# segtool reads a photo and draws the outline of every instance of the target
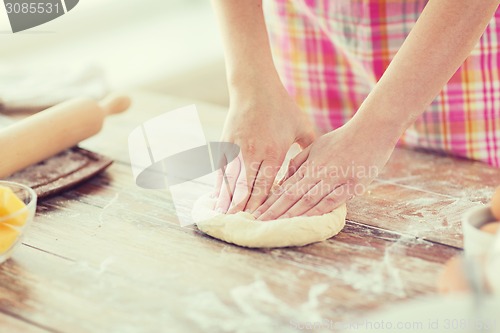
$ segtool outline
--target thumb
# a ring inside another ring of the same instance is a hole
[[[306,126],[306,128],[302,129],[299,135],[296,139],[296,141],[301,147],[303,149],[307,147],[315,140],[316,136],[314,131],[311,126]]]

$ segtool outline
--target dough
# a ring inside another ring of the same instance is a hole
[[[339,233],[345,225],[346,209],[344,205],[327,214],[321,216],[303,217],[302,216],[268,221],[257,221],[250,213],[242,212],[227,215],[218,213],[211,209],[214,205],[215,199],[205,195],[197,201],[193,207],[192,216],[198,227],[201,231],[215,238],[241,246],[255,248],[267,248],[297,246],[301,246],[325,240]]]

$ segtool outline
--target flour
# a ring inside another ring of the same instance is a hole
[[[289,322],[320,322],[324,320],[319,310],[319,297],[332,286],[325,284],[316,284],[311,286],[308,293],[308,298],[302,303],[297,306],[289,304],[272,292],[265,281],[258,279],[249,284],[236,287],[229,291],[230,301],[237,306],[230,306],[212,292],[203,292],[186,296],[183,302],[186,306],[188,318],[200,329],[207,332],[269,332],[273,331],[286,332],[297,332],[296,328],[291,326]],[[277,318],[289,318],[286,322]]]

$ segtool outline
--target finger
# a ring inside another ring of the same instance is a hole
[[[266,212],[261,215],[258,219],[263,221],[276,219],[291,208],[294,204],[302,198],[310,189],[316,185],[316,181],[310,178],[305,178],[286,189],[281,195],[269,208]]]
[[[224,173],[223,171],[223,181],[221,187],[220,193],[215,206],[215,210],[222,213],[226,213],[229,207],[239,174],[240,170],[241,162],[239,158],[237,157],[227,165]]]
[[[254,181],[249,182],[248,179],[253,179],[257,176],[255,174],[258,169],[254,171],[250,169],[250,176],[247,175],[248,173],[244,163],[241,163],[241,169],[239,175],[232,198],[229,210],[227,212],[228,214],[232,214],[243,210],[250,196],[251,183]]]
[[[316,136],[314,130],[311,128],[309,128],[305,130],[304,131],[299,138],[296,139],[296,141],[303,149],[307,147],[314,141]]]
[[[279,161],[269,159],[264,161],[263,162],[258,171],[258,173],[252,187],[252,192],[249,200],[246,207],[245,211],[253,213],[258,207],[262,205],[268,196],[273,186],[278,172],[283,161],[283,159]]]
[[[216,171],[216,182],[212,192],[209,193],[211,199],[216,199],[214,200],[213,200],[211,209],[216,211],[216,208],[217,202],[221,192],[221,188],[223,185],[223,176],[224,170],[220,169]]]
[[[278,200],[286,189],[292,187],[303,179],[306,171],[306,167],[300,167],[298,171],[280,185],[273,186],[271,191],[269,195],[262,205],[257,208],[253,213],[253,216],[258,220],[262,214],[266,213],[271,206]]]
[[[227,161],[224,155],[219,163],[220,167],[217,171],[216,170],[217,176],[216,181],[213,193],[213,197],[218,198],[220,194],[221,188],[223,184],[224,174],[227,167]]]
[[[253,216],[257,219],[263,214],[279,199],[280,195],[284,192],[284,188],[286,188],[282,185],[274,184],[271,188],[268,196],[260,206],[255,209],[252,213]]]
[[[334,188],[329,184],[325,184],[322,180],[314,186],[287,211],[281,216],[278,218],[285,218],[290,217],[301,216],[319,203],[324,197],[328,195],[332,192]]]
[[[319,203],[304,214],[306,216],[319,216],[324,214],[329,213],[340,206],[351,198],[352,194],[349,190],[350,187],[347,183],[338,187],[332,192],[328,195],[323,198]]]
[[[290,160],[288,166],[287,171],[284,176],[280,182],[281,183],[285,181],[293,175],[303,164],[307,159],[309,156],[310,149],[306,148],[300,152]]]

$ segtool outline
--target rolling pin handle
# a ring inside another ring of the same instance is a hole
[[[120,113],[128,109],[131,104],[131,100],[128,96],[122,95],[112,94],[107,96],[99,102],[100,107],[101,107],[106,115],[110,115]]]

